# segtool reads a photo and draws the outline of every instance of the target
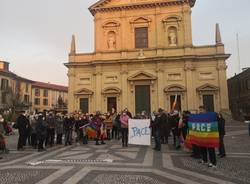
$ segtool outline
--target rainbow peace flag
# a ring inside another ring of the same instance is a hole
[[[96,125],[94,123],[90,123],[88,127],[87,125],[87,134],[90,139],[92,138],[96,138]]]
[[[205,147],[209,147],[214,148],[219,147],[219,136],[218,127],[217,114],[213,112],[209,113],[195,114],[190,114],[188,121],[188,129],[189,131],[188,136],[186,141],[186,145],[190,145],[194,144],[198,146]]]

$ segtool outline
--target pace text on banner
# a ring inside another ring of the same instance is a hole
[[[189,133],[187,139],[188,144],[191,145],[193,144],[198,146],[205,147],[213,147],[211,148],[219,147],[219,136],[218,127],[217,114],[212,112],[211,113],[193,114],[192,113],[189,117],[188,124]]]
[[[129,119],[129,138],[128,142],[129,144],[142,145],[151,145],[151,129],[149,128],[150,126],[150,120],[148,119]]]

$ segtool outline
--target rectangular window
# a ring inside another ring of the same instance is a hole
[[[2,79],[1,82],[1,90],[7,90],[9,86],[9,81],[6,79]]]
[[[29,103],[29,95],[24,95],[24,103],[27,103],[25,104]]]
[[[139,28],[135,28],[135,48],[148,48],[148,28],[146,27],[143,27]]]
[[[25,90],[26,93],[28,93],[29,89],[29,85],[30,84],[26,83]]]
[[[46,89],[44,89],[43,94],[44,97],[48,97],[48,90]]]
[[[2,99],[0,100],[2,100],[2,104],[6,104],[7,102],[7,93],[3,92],[2,93],[2,97],[1,95]]]
[[[35,98],[35,105],[40,105],[40,98]]]
[[[250,90],[250,79],[248,79],[246,83],[247,83],[247,89]]]
[[[35,96],[40,96],[40,89],[37,89],[36,87],[35,92]]]
[[[48,99],[43,99],[43,105],[46,106],[48,105]]]
[[[170,104],[171,110],[176,110],[181,111],[181,96],[179,95],[177,95],[177,100],[175,104],[175,101],[176,95],[171,95],[170,98]]]

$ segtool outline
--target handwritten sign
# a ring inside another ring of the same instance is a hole
[[[142,145],[151,145],[151,129],[149,128],[150,124],[150,120],[148,119],[129,119],[129,125],[128,123],[129,131],[129,138],[128,142],[129,144]]]

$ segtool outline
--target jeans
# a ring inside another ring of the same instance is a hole
[[[71,143],[72,137],[72,130],[67,130],[65,133],[65,145],[71,144],[69,145],[73,144]]]
[[[160,130],[159,129],[155,129],[155,149],[160,151],[161,149],[161,141]]]
[[[127,146],[128,144],[128,128],[123,128],[121,129],[122,131],[122,144],[123,146]]]
[[[24,144],[25,138],[25,134],[21,132],[19,132],[19,136],[18,141],[17,149],[22,149]]]
[[[43,150],[44,149],[43,145],[45,140],[45,137],[43,136],[39,136],[38,143],[38,150]]]
[[[250,123],[248,124],[249,132],[249,137],[250,135]]]
[[[216,157],[215,148],[200,147],[201,152],[202,156],[202,160],[206,163],[208,162],[207,152],[209,155],[209,159],[212,164],[215,165],[217,164],[216,159]]]
[[[62,144],[62,134],[57,134],[57,142],[55,143],[59,144]]]
[[[55,135],[55,129],[54,128],[50,128],[48,129],[47,130],[48,134],[47,135],[46,141],[46,145],[49,144],[50,144],[51,147],[54,143]]]
[[[220,136],[219,139],[219,154],[221,155],[225,155],[225,151],[224,142],[224,136]]]
[[[36,133],[32,133],[31,136],[31,144],[34,149],[37,145],[37,134]]]

